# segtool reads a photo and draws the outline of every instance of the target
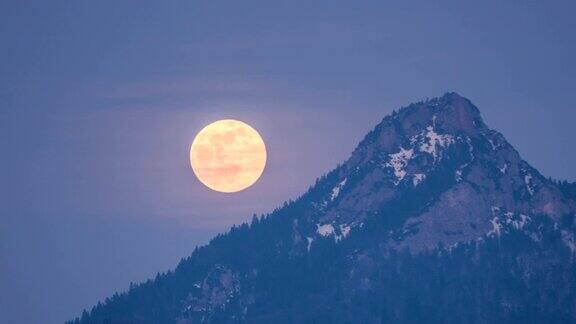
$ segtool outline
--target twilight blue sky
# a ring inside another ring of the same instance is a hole
[[[178,261],[213,235],[250,218],[253,213],[264,213],[303,192],[317,177],[345,159],[365,133],[394,108],[455,90],[478,105],[487,123],[504,134],[526,159],[546,176],[576,181],[576,152],[574,145],[576,66],[576,3],[572,1],[217,1],[4,1],[0,1],[0,323],[62,323],[109,294],[175,266]],[[219,194],[206,189],[194,178],[188,163],[188,149],[194,135],[203,125],[222,117],[244,120],[260,131],[268,145],[269,163],[261,180],[254,187],[237,194]]]

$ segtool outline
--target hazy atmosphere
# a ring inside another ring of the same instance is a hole
[[[0,323],[63,323],[113,293],[171,268],[214,235],[282,205],[285,200],[298,197],[320,176],[345,160],[359,142],[385,115],[410,103],[456,91],[479,107],[487,124],[500,131],[530,164],[549,177],[576,181],[576,152],[573,141],[576,110],[573,103],[576,83],[576,4],[572,1],[491,1],[472,4],[459,1],[349,2],[320,1],[284,2],[256,1],[2,1],[0,10]],[[222,117],[246,121],[260,132],[266,143],[269,158],[263,174],[255,185],[234,195],[216,194],[198,183],[190,168],[189,149],[195,134],[205,125]]]

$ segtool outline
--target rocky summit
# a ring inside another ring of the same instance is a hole
[[[318,180],[305,194],[268,214],[233,228],[182,260],[176,269],[108,298],[80,316],[73,323],[404,323],[418,322],[469,323],[517,322],[530,323],[567,323],[576,321],[576,242],[575,238],[576,184],[546,178],[526,162],[501,134],[485,124],[478,109],[468,100],[455,93],[448,93],[441,97],[409,105],[386,117],[363,139],[348,160]]]

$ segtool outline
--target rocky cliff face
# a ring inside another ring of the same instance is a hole
[[[402,240],[392,241],[391,246],[398,248],[406,247],[415,252],[435,248],[441,243],[447,246],[482,238],[485,234],[495,230],[495,224],[506,221],[501,215],[514,214],[529,219],[529,215],[542,214],[557,222],[565,215],[575,213],[575,204],[562,194],[558,188],[527,163],[521,159],[517,151],[497,132],[488,128],[483,121],[477,108],[466,99],[452,92],[442,97],[410,106],[384,119],[363,141],[344,165],[338,169],[334,187],[323,200],[312,205],[318,210],[317,234],[324,235],[346,236],[350,229],[362,225],[365,219],[377,214],[381,217],[397,218],[398,211],[386,213],[390,206],[404,201],[411,206],[391,235],[402,236]],[[314,235],[307,231],[312,239]]]
[[[133,288],[86,313],[78,322],[163,322],[194,323],[247,322],[253,323],[286,322],[366,323],[395,322],[513,322],[524,321],[567,322],[576,320],[576,269],[574,261],[576,250],[574,217],[576,210],[574,185],[551,182],[524,161],[502,135],[486,126],[477,108],[459,94],[449,93],[442,97],[411,105],[385,118],[358,146],[347,161],[322,178],[303,196],[262,218],[233,229],[183,260],[175,270]]]

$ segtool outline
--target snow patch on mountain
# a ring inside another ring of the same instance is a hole
[[[530,217],[522,214],[519,215],[519,219],[515,219],[515,214],[508,211],[505,215],[507,216],[506,221],[507,224],[511,224],[516,230],[520,230],[524,228],[531,219]]]
[[[415,187],[423,181],[425,180],[426,176],[425,174],[420,173],[412,175],[414,176],[412,180],[413,184]]]
[[[534,188],[532,182],[532,175],[530,174],[526,174],[524,178],[524,179],[526,186],[527,189],[530,194],[530,195],[534,195]]]
[[[345,185],[347,181],[347,178],[346,178],[343,180],[337,185],[333,188],[331,193],[330,196],[330,200],[332,201],[337,198],[341,190]]]
[[[428,153],[433,156],[435,161],[437,160],[439,153],[438,148],[445,148],[449,146],[455,142],[454,137],[448,134],[439,134],[435,131],[433,126],[428,126],[426,129],[425,138],[428,140],[423,143],[419,146],[420,151]]]
[[[493,151],[495,151],[498,147],[491,139],[487,138],[487,139],[490,144]]]
[[[570,232],[565,230],[562,230],[561,233],[562,240],[564,243],[570,250],[573,254],[576,254],[576,241],[573,233]]]
[[[340,226],[340,230],[342,238],[346,238],[349,235],[351,227],[350,226],[350,225],[345,224],[341,224]]]
[[[317,224],[317,233],[322,236],[325,237],[333,236],[336,242],[337,242],[349,236],[350,231],[352,226],[349,224],[341,224],[335,228],[333,224]],[[309,239],[309,245],[311,244],[310,237]]]
[[[406,175],[405,167],[408,165],[409,161],[413,158],[414,154],[414,149],[409,149],[407,150],[401,147],[399,152],[391,154],[389,154],[390,160],[386,165],[388,167],[392,167],[394,171],[396,178],[395,185],[399,184],[404,178]]]
[[[495,216],[494,218],[490,220],[491,226],[492,224],[492,228],[487,234],[487,236],[492,236],[497,235],[495,236],[500,237],[501,232],[502,228],[502,224],[501,224],[498,216]]]
[[[322,236],[326,237],[327,236],[334,235],[334,228],[332,224],[322,224],[324,225],[317,224],[317,233]]]
[[[493,218],[490,221],[492,228],[487,234],[487,236],[491,236],[496,235],[499,237],[502,232],[508,232],[512,229],[517,230],[521,230],[525,229],[526,225],[532,220],[529,216],[508,211],[504,211],[499,207],[493,206],[492,209]]]
[[[311,246],[314,240],[315,239],[311,237],[307,237],[307,251],[309,252],[311,248]]]
[[[456,182],[461,182],[462,180],[462,173],[463,173],[461,169],[459,169],[455,171],[455,178]]]
[[[469,166],[471,164],[469,163],[464,163],[466,164],[462,164],[455,172],[455,181],[457,182],[461,182],[463,179],[463,170]],[[473,157],[473,155],[470,151],[470,155],[472,159]]]

